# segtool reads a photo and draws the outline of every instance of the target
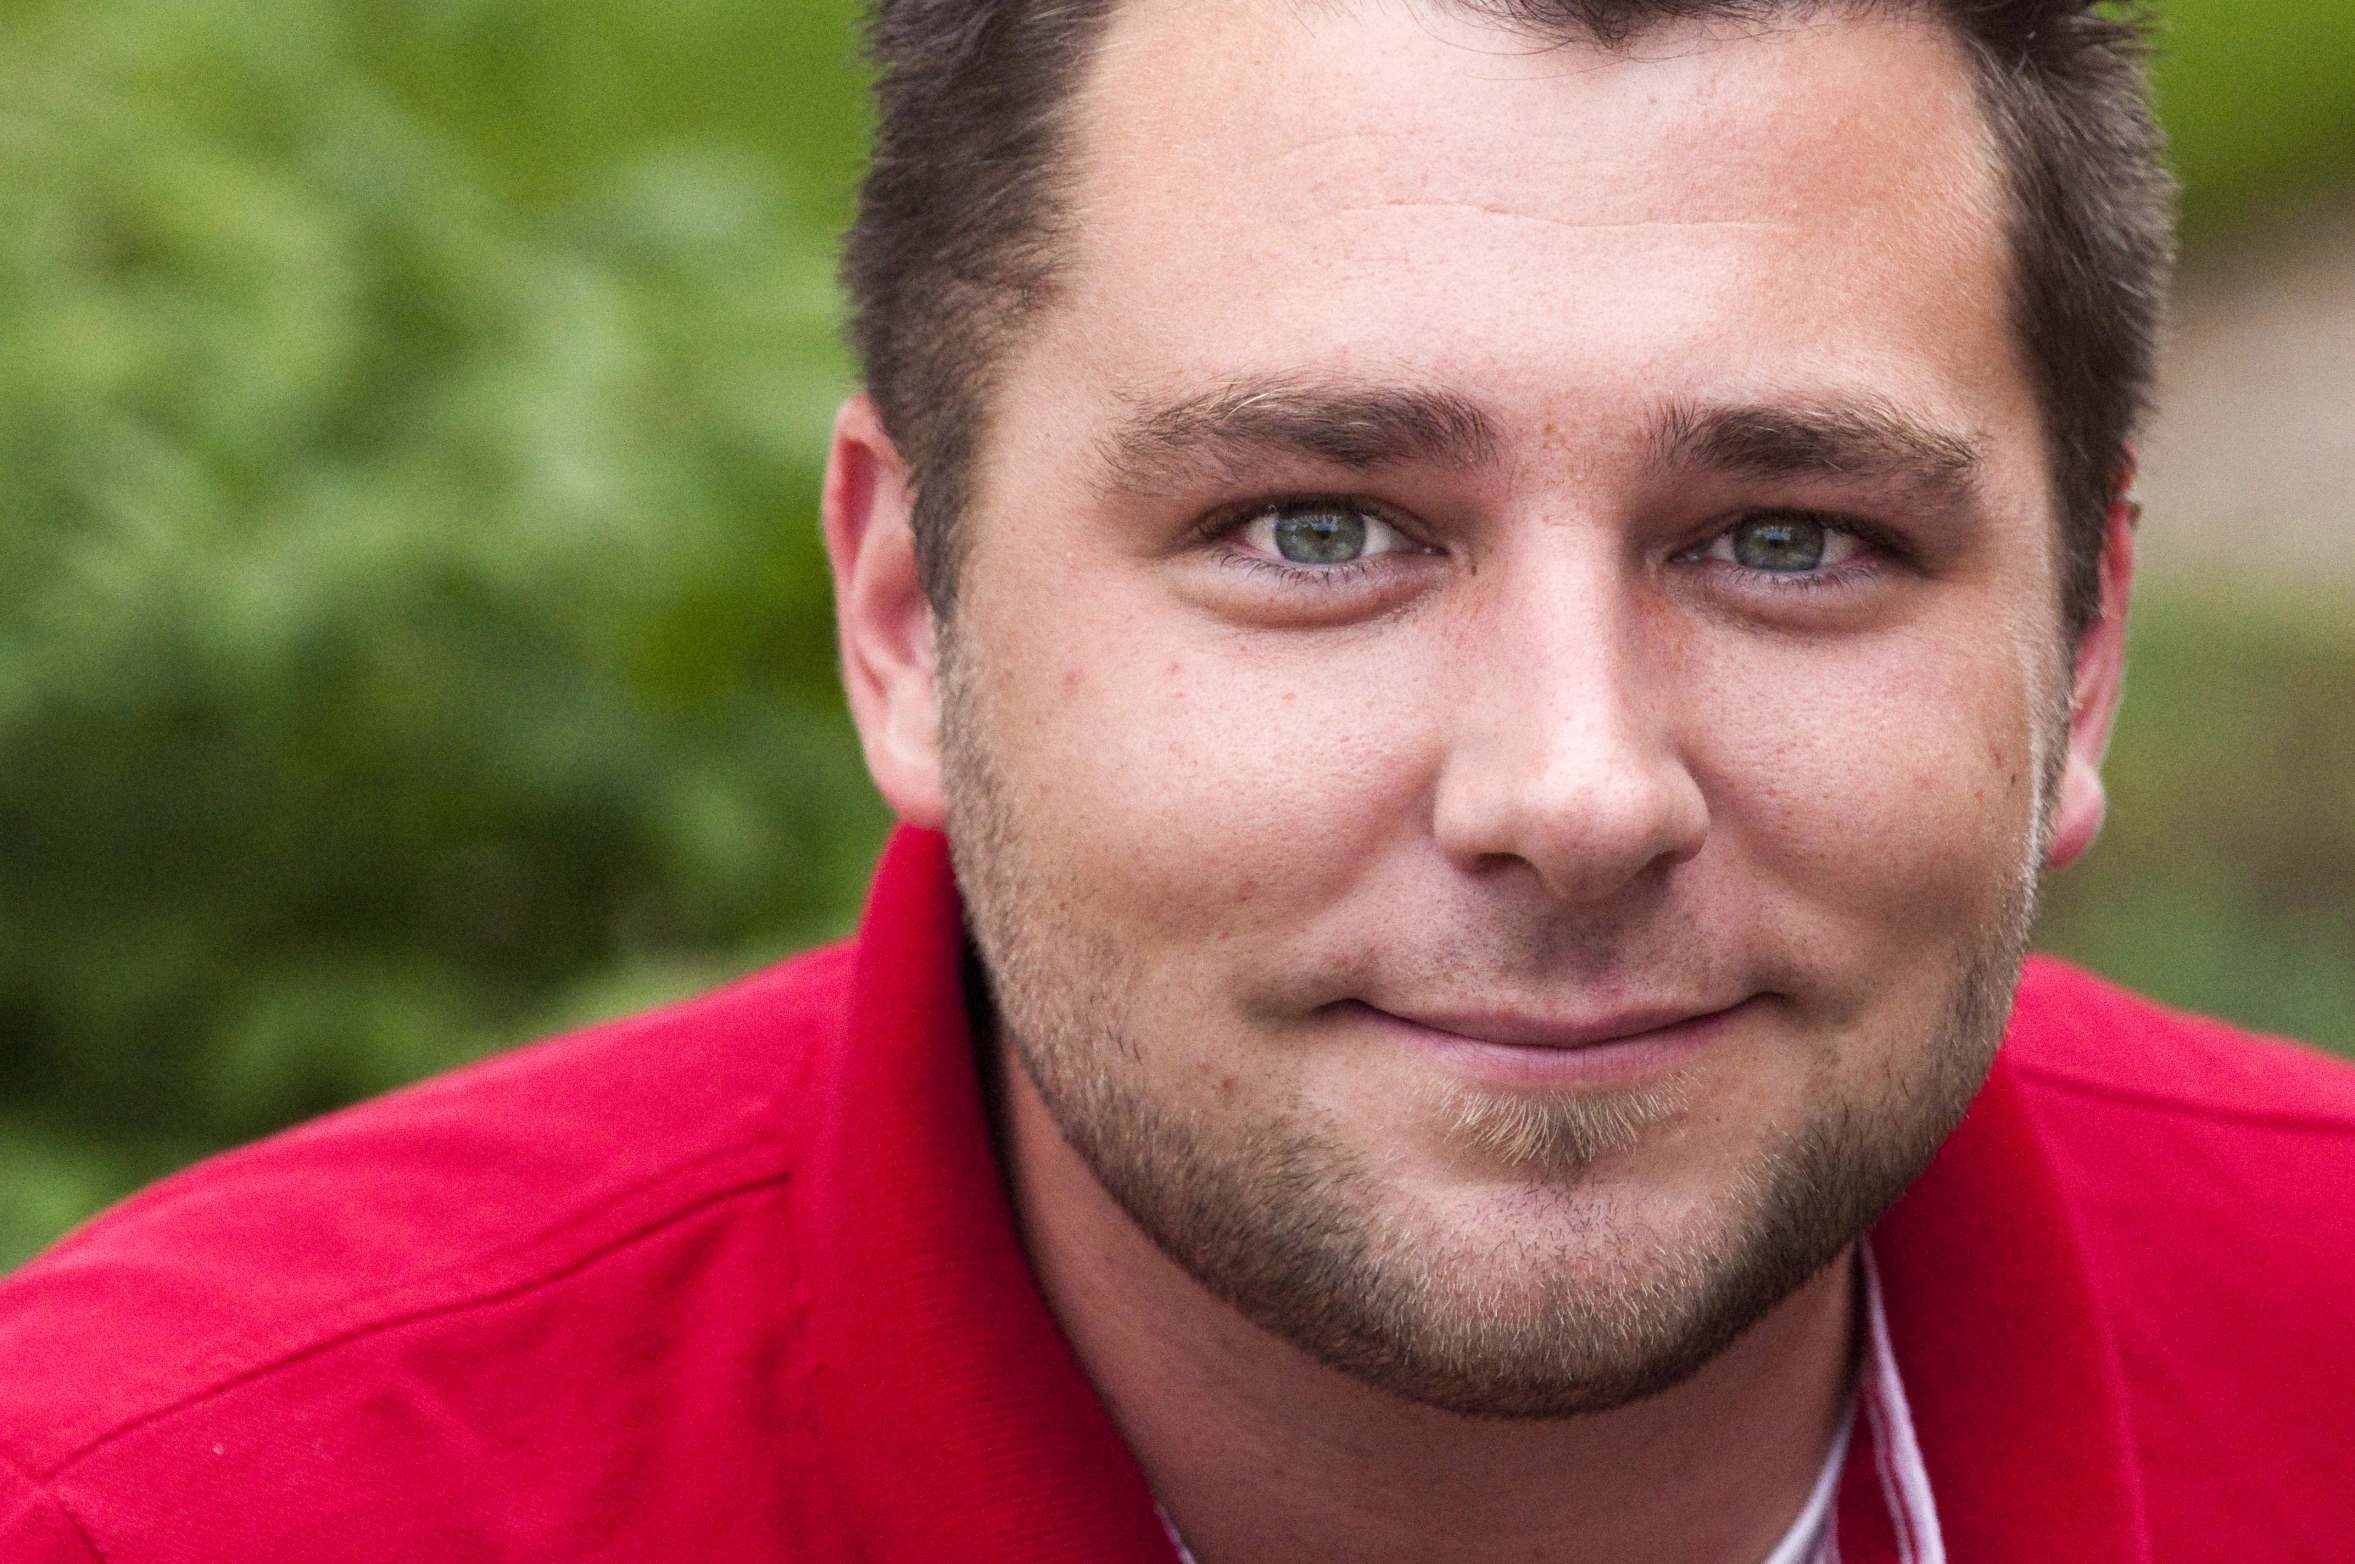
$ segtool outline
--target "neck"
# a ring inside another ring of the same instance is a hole
[[[1556,1420],[1479,1420],[1407,1402],[1332,1370],[1249,1322],[1169,1260],[1121,1210],[1059,1134],[1023,1068],[1003,1062],[1005,1153],[1019,1222],[1045,1296],[1157,1496],[1201,1564],[1302,1561],[1632,1561],[1654,1564],[1757,1564],[1797,1518],[1835,1438],[1853,1353],[1852,1255],[1800,1290],[1708,1367],[1674,1389],[1616,1411]]]

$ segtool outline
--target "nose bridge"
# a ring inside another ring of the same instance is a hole
[[[1555,894],[1576,899],[1605,898],[1660,863],[1691,856],[1707,833],[1707,806],[1679,743],[1667,649],[1647,632],[1641,583],[1611,538],[1581,529],[1546,528],[1520,558],[1501,562],[1462,632],[1451,746],[1440,776],[1434,819],[1442,848],[1467,866],[1504,860],[1524,861]]]

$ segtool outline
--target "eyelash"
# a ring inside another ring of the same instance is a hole
[[[1223,557],[1226,563],[1253,576],[1286,584],[1326,590],[1351,584],[1373,570],[1372,560],[1387,557],[1379,555],[1322,568],[1309,568],[1279,559],[1229,549]]]

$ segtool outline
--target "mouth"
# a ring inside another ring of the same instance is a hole
[[[1565,1018],[1507,1011],[1399,1014],[1357,1001],[1348,1002],[1356,1020],[1397,1044],[1434,1055],[1443,1065],[1498,1089],[1543,1087],[1600,1089],[1631,1086],[1684,1065],[1766,1003],[1765,995],[1755,995],[1718,1007],[1678,1006],[1633,1008],[1596,1016]]]

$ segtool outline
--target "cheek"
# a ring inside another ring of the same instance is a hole
[[[1977,931],[2016,889],[2034,829],[2036,790],[2032,682],[2021,658],[1994,636],[1971,640],[1908,632],[1859,642],[1781,645],[1761,654],[1723,656],[1708,670],[1706,701],[1722,717],[1698,745],[1715,833],[1850,951],[1931,947]]]
[[[997,640],[988,704],[1011,720],[991,721],[988,742],[1021,823],[1025,853],[1067,893],[1074,913],[1166,948],[1255,936],[1345,898],[1386,844],[1410,828],[1428,777],[1416,699],[1363,636],[1251,638],[1150,602],[1106,594],[1100,603],[1064,596],[1052,614],[1034,607]]]

